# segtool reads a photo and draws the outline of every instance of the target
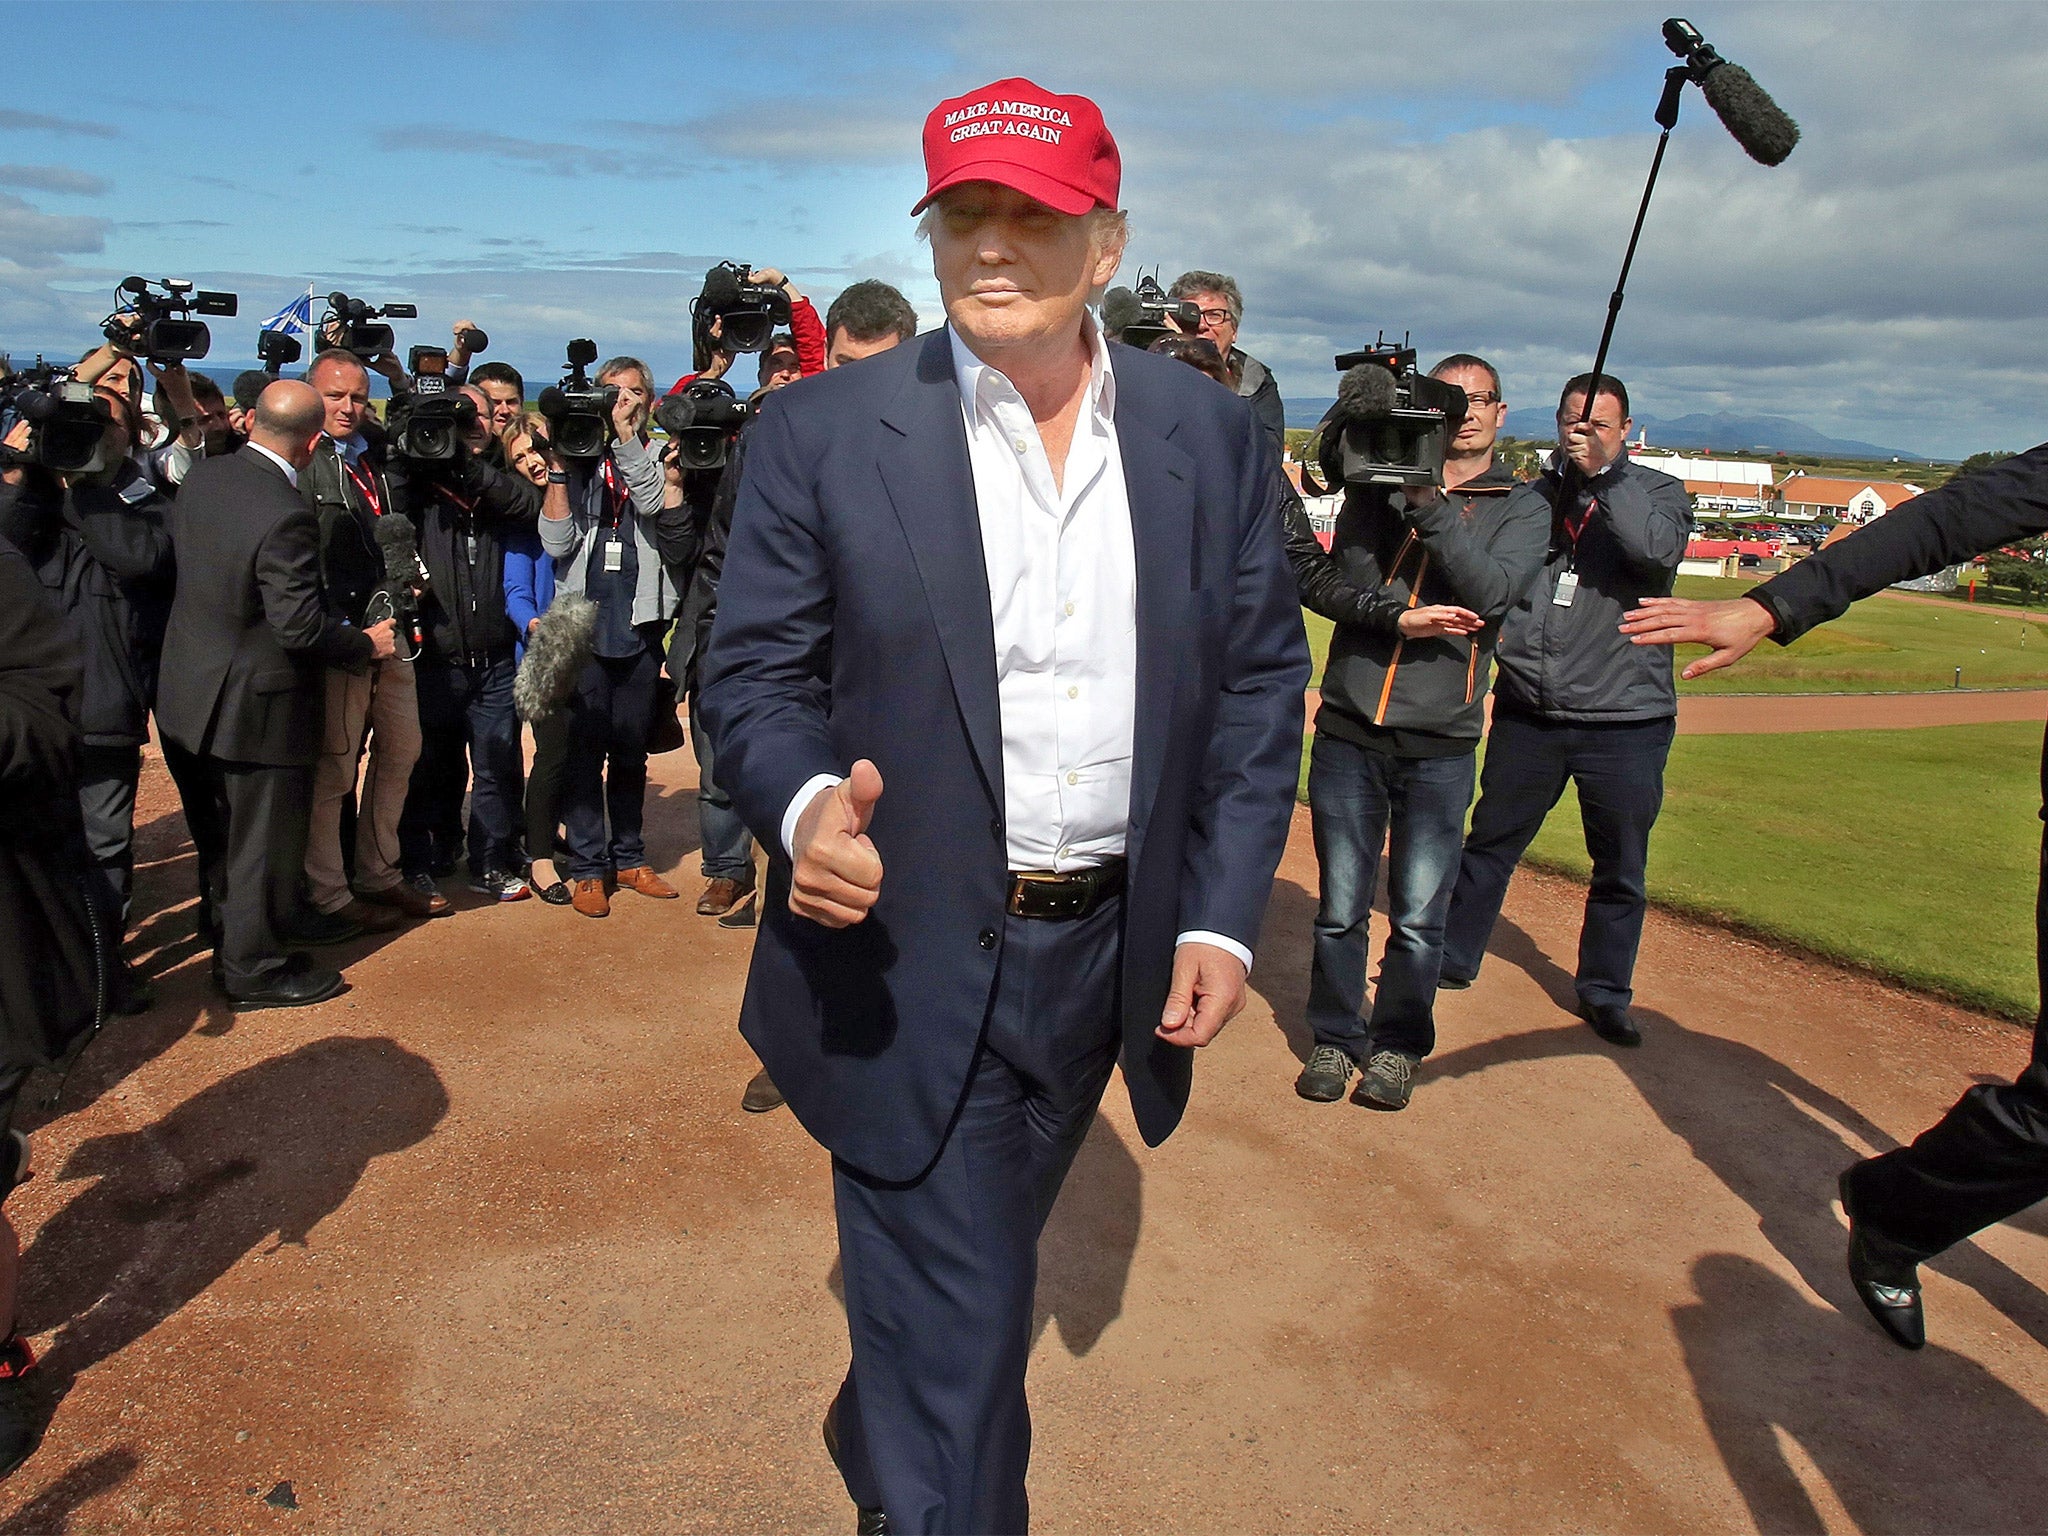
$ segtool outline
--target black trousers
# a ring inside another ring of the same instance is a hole
[[[1022,1533],[1028,1526],[1026,1479],[1032,1433],[1025,1391],[1041,1229],[1095,1114],[1118,1050],[1122,904],[1119,898],[1078,922],[1007,919],[995,992],[977,1061],[957,1120],[933,1167],[910,1183],[884,1183],[835,1160],[834,1185],[852,1363],[835,1405],[847,1491],[858,1505],[885,1508],[892,1531]]]
[[[568,757],[571,729],[568,711],[564,706],[533,722],[534,756],[527,775],[524,805],[526,858],[554,860],[558,853],[561,793]]]
[[[166,756],[176,760],[178,781],[194,787],[185,809],[199,864],[203,908],[211,911],[216,921],[215,954],[220,979],[231,994],[263,986],[288,960],[282,925],[297,907],[305,859],[311,789],[311,765],[285,767],[232,762],[165,743]]]
[[[2043,1003],[2036,1024],[2030,1063],[2012,1085],[1978,1085],[1968,1090],[1943,1118],[1908,1146],[1857,1164],[1850,1174],[1857,1208],[1870,1227],[1927,1257],[2048,1197],[2048,832],[2044,832],[2040,884],[2037,889],[2036,940]]]
[[[422,745],[399,824],[400,858],[407,878],[429,873],[437,862],[452,861],[465,843],[470,873],[515,870],[522,812],[523,772],[519,726],[511,692],[516,668],[509,647],[486,660],[459,662],[423,656],[415,663]],[[464,839],[462,809],[465,790],[469,793],[468,835]]]
[[[79,763],[79,797],[87,848],[93,865],[92,896],[113,933],[125,933],[132,893],[134,812],[141,765],[141,747],[134,745],[115,746],[87,744],[82,748]]]

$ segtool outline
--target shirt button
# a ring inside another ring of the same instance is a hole
[[[993,950],[997,943],[997,935],[994,929],[985,929],[980,932],[977,942],[980,948],[985,951]]]
[[[1023,454],[1028,452],[1028,445],[1026,439],[1019,437],[1013,440],[1013,447],[1017,453]]]
[[[1066,782],[1070,785],[1078,785],[1081,776],[1076,772],[1069,772],[1066,776]]]
[[[1078,699],[1079,690],[1077,686],[1070,686],[1067,691],[1067,696],[1071,699]]]
[[[1076,612],[1075,603],[1069,602],[1064,605],[1064,615],[1071,616]]]

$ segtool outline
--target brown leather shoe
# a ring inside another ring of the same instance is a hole
[[[660,878],[650,866],[644,865],[617,870],[615,876],[618,887],[631,889],[644,896],[663,900],[678,899],[679,892]]]
[[[610,907],[602,879],[592,878],[572,881],[572,899],[571,904],[576,911],[588,917],[601,918],[608,916]]]
[[[721,877],[709,880],[696,905],[697,915],[720,917],[734,908],[743,897],[751,892],[752,886],[729,878]]]
[[[401,927],[407,919],[404,913],[392,907],[370,904],[353,897],[348,903],[329,915],[355,923],[366,933],[373,934],[387,933]]]
[[[751,1078],[744,1091],[741,1108],[748,1113],[765,1113],[785,1104],[784,1096],[774,1083],[767,1069],[763,1068]]]
[[[446,916],[453,911],[451,902],[437,890],[429,891],[409,883],[402,882],[384,890],[358,893],[358,899],[367,905],[392,909],[410,918],[425,919]]]

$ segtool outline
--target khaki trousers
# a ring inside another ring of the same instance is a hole
[[[341,909],[352,899],[341,850],[340,816],[343,797],[356,783],[366,726],[372,743],[362,773],[356,813],[355,885],[364,892],[386,891],[400,883],[398,825],[421,742],[414,668],[411,662],[392,659],[375,662],[363,676],[334,667],[327,670],[323,751],[314,768],[306,864],[309,901],[323,915]]]

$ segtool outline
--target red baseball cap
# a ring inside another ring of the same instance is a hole
[[[911,212],[920,213],[938,193],[966,181],[988,181],[1012,188],[1064,214],[1079,216],[1099,205],[1116,208],[1120,183],[1120,154],[1096,104],[1084,96],[1052,94],[1025,78],[1008,78],[940,103],[928,116],[922,138],[929,188]]]

